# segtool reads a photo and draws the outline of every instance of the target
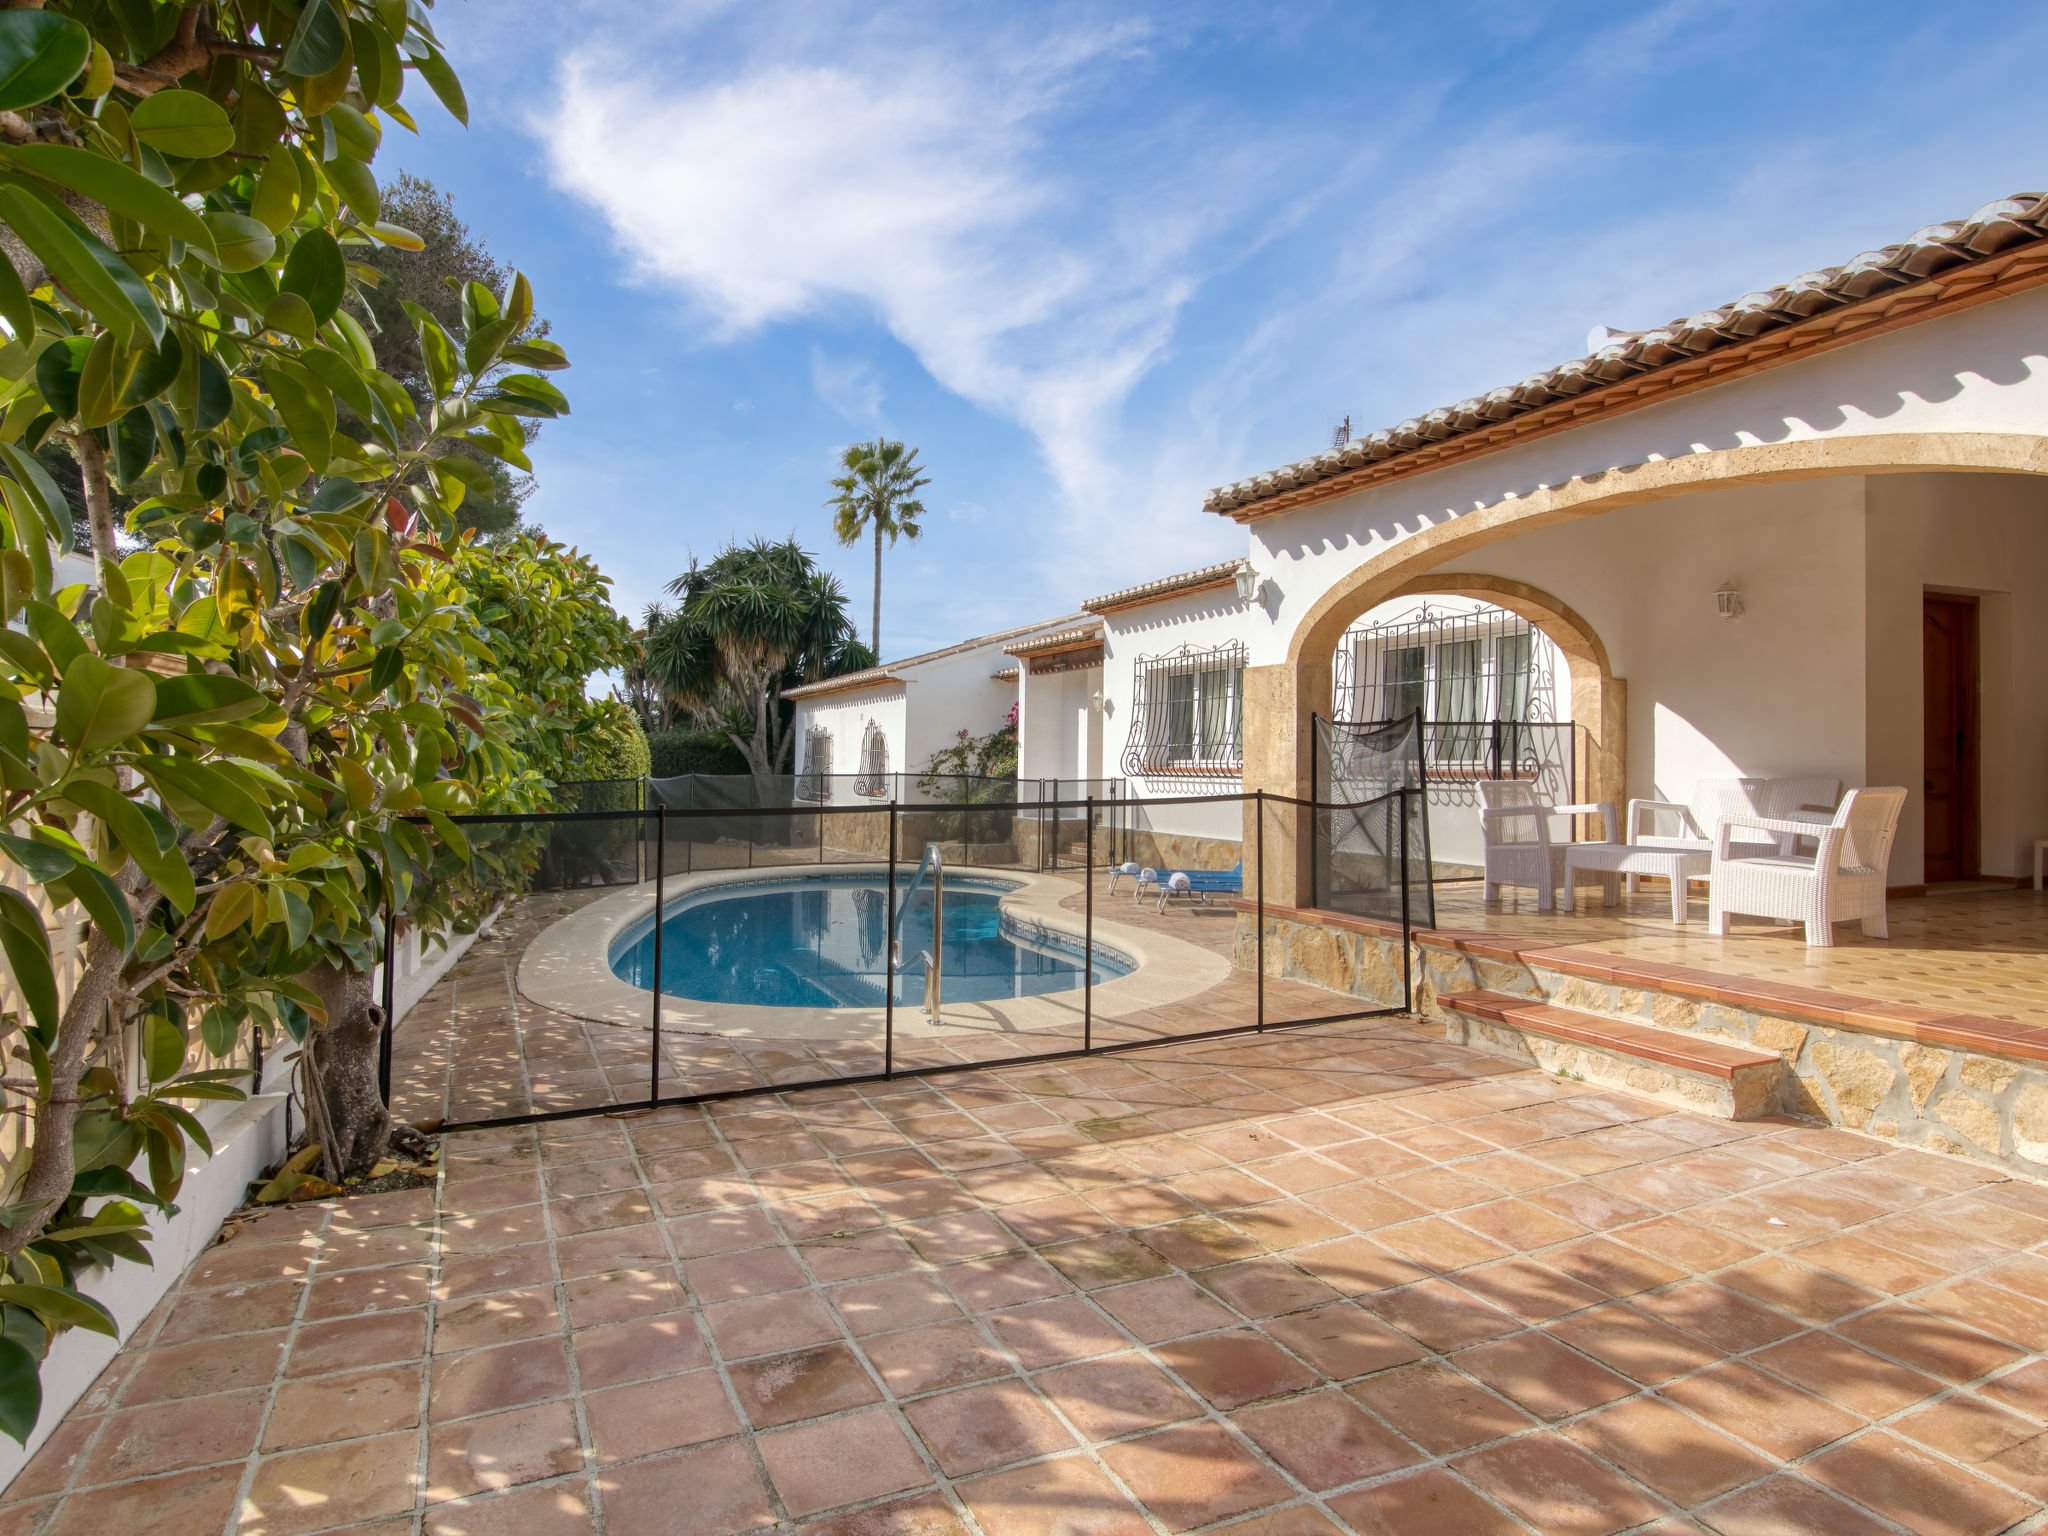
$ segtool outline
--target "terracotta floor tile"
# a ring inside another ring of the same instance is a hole
[[[1490,1238],[1470,1231],[1450,1220],[1431,1216],[1422,1220],[1380,1228],[1373,1233],[1374,1241],[1434,1273],[1448,1274],[1507,1256],[1511,1250]]]
[[[242,1469],[236,1465],[182,1472],[78,1493],[63,1501],[54,1520],[42,1529],[46,1536],[99,1536],[105,1532],[186,1529],[209,1533],[221,1528],[236,1507],[236,1492]]]
[[[860,1346],[891,1392],[900,1398],[1012,1373],[1011,1363],[973,1326],[961,1321],[861,1339]]]
[[[548,1244],[538,1243],[477,1255],[452,1257],[443,1262],[434,1290],[436,1300],[457,1300],[497,1290],[521,1288],[552,1283],[553,1265]]]
[[[434,1336],[435,1353],[447,1353],[557,1334],[563,1325],[553,1287],[531,1287],[480,1296],[437,1308]]]
[[[1452,1358],[1462,1370],[1541,1418],[1553,1421],[1633,1394],[1634,1384],[1547,1334],[1529,1330],[1462,1350]]]
[[[710,1363],[695,1315],[680,1313],[640,1319],[607,1327],[577,1330],[572,1337],[582,1387],[586,1390],[698,1368]]]
[[[1360,1536],[1421,1536],[1425,1533],[1455,1533],[1459,1536],[1524,1536],[1528,1528],[1476,1493],[1471,1486],[1439,1466],[1378,1482],[1368,1488],[1331,1497],[1329,1506]]]
[[[1121,1355],[1043,1372],[1034,1379],[1035,1384],[1088,1438],[1100,1440],[1127,1436],[1202,1415],[1202,1405],[1174,1384],[1162,1371],[1138,1355]]]
[[[1279,1259],[1255,1259],[1204,1271],[1199,1279],[1202,1285],[1245,1316],[1256,1319],[1297,1311],[1338,1299],[1340,1292]]]
[[[770,1527],[777,1523],[767,1494],[745,1445],[735,1442],[608,1467],[597,1476],[608,1536],[723,1536]]]
[[[137,1406],[267,1384],[274,1375],[287,1338],[282,1330],[172,1345],[147,1351],[128,1382],[122,1398],[123,1406]]]
[[[1153,1436],[1102,1447],[1101,1457],[1169,1531],[1186,1530],[1274,1504],[1290,1496],[1290,1487],[1218,1425],[1207,1424],[1170,1429]]]
[[[1023,1381],[1014,1378],[926,1397],[908,1405],[903,1411],[941,1468],[949,1477],[960,1477],[1068,1449],[1074,1438]]]
[[[1830,1334],[1815,1331],[1755,1353],[1750,1362],[1866,1418],[1879,1418],[1942,1390],[1940,1381],[1872,1354]]]
[[[414,1484],[417,1473],[418,1441],[416,1434],[398,1434],[309,1448],[266,1457],[259,1461],[247,1494],[241,1502],[241,1527],[261,1529],[265,1536],[295,1536],[299,1532],[321,1531],[411,1510],[414,1503]],[[178,1529],[165,1510],[152,1510],[155,1529]],[[195,1523],[186,1529],[211,1531],[214,1526]]]
[[[813,1293],[806,1291],[726,1303],[705,1308],[704,1317],[721,1354],[728,1360],[773,1353],[836,1340],[840,1334],[826,1305]]]
[[[1629,1245],[1690,1273],[1704,1273],[1759,1256],[1758,1248],[1733,1236],[1677,1216],[1668,1216],[1616,1230],[1613,1235]]]
[[[798,1518],[842,1505],[864,1501],[926,1485],[932,1479],[889,1412],[876,1409],[763,1434],[756,1441],[767,1472],[788,1511]]]
[[[1329,1390],[1238,1412],[1232,1419],[1251,1440],[1311,1490],[1322,1491],[1410,1466],[1422,1458],[1418,1452],[1344,1394]]]
[[[1262,1331],[1330,1379],[1339,1381],[1423,1359],[1425,1351],[1408,1337],[1351,1303],[1341,1303],[1270,1320],[1260,1325]]]
[[[664,1264],[668,1261],[668,1250],[661,1229],[652,1222],[621,1228],[564,1236],[554,1245],[557,1260],[564,1276],[570,1278],[599,1274],[615,1269],[642,1268]]]
[[[1445,1281],[1433,1280],[1361,1299],[1362,1306],[1429,1347],[1440,1352],[1519,1330],[1522,1325],[1517,1318]]]
[[[1361,1380],[1346,1389],[1349,1394],[1434,1455],[1445,1455],[1528,1428],[1537,1421],[1448,1362],[1432,1361],[1389,1371]]]
[[[917,1261],[909,1246],[892,1232],[877,1231],[812,1240],[798,1245],[798,1251],[815,1276],[826,1283],[901,1271],[913,1267]]]
[[[264,1430],[261,1449],[269,1453],[323,1443],[343,1425],[351,1435],[368,1435],[413,1428],[418,1424],[422,1369],[416,1365],[378,1367],[314,1380],[288,1381],[279,1388]]]
[[[693,1446],[735,1434],[742,1426],[716,1373],[708,1370],[683,1373],[588,1393],[584,1401],[594,1455],[600,1465]]]
[[[567,1281],[564,1286],[570,1326],[574,1329],[604,1325],[677,1310],[686,1304],[686,1296],[671,1267],[663,1266],[658,1268],[617,1270]]]
[[[987,1323],[1000,1342],[1018,1357],[1025,1369],[1033,1370],[1121,1350],[1127,1343],[1121,1332],[1089,1303],[1075,1296],[1036,1303],[992,1314]]]
[[[426,1536],[590,1536],[597,1528],[585,1488],[572,1483],[558,1483],[550,1485],[521,1487],[430,1508],[423,1525]]]
[[[1959,1394],[1904,1415],[1890,1425],[1894,1432],[2048,1503],[2048,1439],[2037,1422],[1973,1395]]]
[[[1355,1296],[1423,1280],[1430,1272],[1371,1241],[1361,1237],[1349,1237],[1290,1251],[1288,1261],[1347,1296]]]
[[[561,1337],[548,1337],[436,1358],[433,1363],[430,1417],[436,1422],[487,1412],[493,1412],[568,1395],[571,1390],[568,1350]]]
[[[1863,1236],[1851,1234],[1828,1239],[1795,1250],[1789,1257],[1805,1265],[1821,1269],[1865,1287],[1893,1295],[1917,1289],[1948,1278],[1954,1272]]]
[[[1720,1536],[1896,1536],[1896,1527],[1846,1503],[1801,1476],[1782,1475],[1707,1506],[1698,1512]]]
[[[1012,1255],[951,1265],[938,1272],[941,1279],[961,1305],[971,1310],[985,1312],[1070,1293],[1070,1285],[1057,1270],[1033,1256]]]
[[[750,1422],[757,1428],[773,1427],[879,1401],[883,1396],[850,1346],[829,1345],[734,1365],[730,1372],[734,1389]]]
[[[175,1399],[107,1414],[97,1442],[86,1456],[77,1478],[81,1487],[245,1459],[256,1444],[258,1427],[269,1399],[267,1391],[250,1389],[195,1400]]]
[[[826,1518],[800,1526],[793,1536],[968,1536],[968,1529],[944,1494],[935,1491],[868,1507],[854,1512]]]
[[[2038,1360],[2006,1372],[1978,1386],[1977,1390],[1982,1396],[2048,1424],[2048,1360]]]
[[[188,1290],[176,1296],[169,1317],[152,1342],[159,1345],[222,1337],[234,1333],[271,1330],[287,1325],[297,1313],[306,1282],[294,1279],[208,1290]]]
[[[1687,1508],[1762,1478],[1772,1470],[1775,1462],[1656,1398],[1636,1398],[1582,1417],[1564,1431],[1574,1440],[1681,1508]]]
[[[1720,1352],[1690,1335],[1659,1322],[1626,1304],[1617,1302],[1547,1324],[1546,1331],[1636,1381],[1651,1386],[1715,1362]]]
[[[1523,1436],[1463,1457],[1453,1463],[1455,1470],[1502,1504],[1549,1536],[1599,1536],[1648,1521],[1664,1511],[1664,1507],[1634,1482],[1608,1469],[1557,1433],[1543,1432]]]
[[[437,1426],[429,1430],[426,1500],[434,1502],[552,1477],[583,1468],[584,1457],[573,1411],[567,1403],[559,1402],[522,1408]]]
[[[885,1332],[957,1318],[961,1314],[944,1288],[931,1274],[914,1273],[838,1286],[825,1293],[851,1333],[857,1336]]]
[[[956,1488],[988,1536],[1135,1536],[1152,1536],[1152,1526],[1094,1463],[1081,1455],[1056,1458],[961,1482]]]
[[[685,1259],[764,1246],[779,1241],[780,1235],[764,1211],[751,1207],[678,1217],[667,1224],[676,1253]]]
[[[2026,1352],[1913,1305],[1901,1304],[1882,1307],[1837,1323],[1833,1331],[1865,1347],[1952,1382],[1969,1381],[2021,1360]]]
[[[1238,1318],[1184,1278],[1174,1277],[1095,1291],[1092,1299],[1141,1341],[1154,1344],[1180,1336],[1231,1326]]]
[[[1742,1362],[1729,1360],[1660,1387],[1659,1394],[1779,1460],[1790,1460],[1809,1453],[1862,1427],[1862,1418]]]
[[[1536,1260],[1519,1256],[1464,1271],[1456,1277],[1456,1283],[1484,1300],[1529,1322],[1538,1322],[1597,1305],[1609,1299],[1607,1294],[1565,1275]]]
[[[1615,1297],[1625,1297],[1683,1278],[1690,1272],[1606,1236],[1595,1236],[1545,1251],[1542,1262],[1570,1278]]]
[[[1861,1310],[1882,1300],[1882,1294],[1812,1266],[1775,1254],[1717,1274],[1715,1282],[1815,1326],[1822,1326],[1852,1312]]]
[[[1919,1536],[1983,1536],[2004,1530],[2024,1515],[2038,1511],[2038,1503],[2001,1486],[1931,1458],[1895,1436],[1880,1431],[1867,1434],[1815,1457],[1804,1469],[1811,1478],[1901,1524]]]
[[[1283,1393],[1298,1391],[1316,1382],[1316,1374],[1256,1332],[1240,1330],[1162,1344],[1155,1348],[1159,1359],[1213,1405],[1227,1410]]]

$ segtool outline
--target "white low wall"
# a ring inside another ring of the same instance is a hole
[[[106,1305],[119,1326],[119,1340],[75,1329],[55,1339],[42,1369],[43,1409],[25,1447],[0,1438],[0,1492],[10,1484],[114,1356],[200,1253],[211,1246],[225,1217],[243,1203],[250,1182],[283,1157],[290,1069],[275,1051],[267,1058],[261,1091],[243,1103],[205,1103],[198,1115],[216,1146],[213,1157],[201,1160],[195,1151],[172,1218],[152,1220],[149,1241],[154,1267],[127,1264],[81,1274],[78,1289]],[[402,1020],[492,926],[496,912],[476,932],[424,953],[416,932],[401,940],[394,958],[394,1023]],[[372,976],[381,991],[382,966]]]

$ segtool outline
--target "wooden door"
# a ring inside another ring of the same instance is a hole
[[[1975,879],[1978,874],[1978,606],[1975,599],[1929,594],[1923,597],[1925,880],[1930,883]]]

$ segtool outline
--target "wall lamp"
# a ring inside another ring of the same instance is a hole
[[[1249,605],[1259,603],[1267,590],[1268,584],[1265,578],[1252,569],[1248,561],[1240,564],[1235,573],[1236,590],[1240,600]]]
[[[1723,620],[1739,620],[1746,611],[1742,592],[1731,582],[1725,582],[1715,593],[1716,611]]]

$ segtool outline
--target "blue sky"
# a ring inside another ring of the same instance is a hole
[[[926,537],[890,553],[884,578],[883,651],[893,656],[1070,610],[1088,595],[1238,554],[1242,530],[1199,509],[1207,487],[1319,451],[1346,414],[1360,433],[1582,354],[1590,327],[1643,328],[1852,255],[2048,179],[2048,141],[2036,111],[2048,16],[2038,4],[1684,0],[1655,4],[1440,0],[1433,4],[839,4],[832,0],[443,0],[433,13],[472,101],[468,133],[408,91],[424,135],[389,134],[379,170],[411,169],[439,183],[500,258],[525,269],[575,368],[559,376],[576,409],[537,442],[534,515],[553,535],[593,552],[634,614],[686,560],[741,536],[797,534],[839,573],[865,629],[870,556],[835,545],[823,503],[839,448],[878,431],[917,443],[932,476]]]

